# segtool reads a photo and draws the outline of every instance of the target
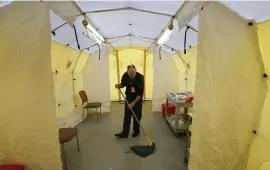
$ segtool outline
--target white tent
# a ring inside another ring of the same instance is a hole
[[[146,53],[153,62],[153,68],[147,76],[149,81],[152,73],[151,86],[153,111],[160,111],[161,104],[165,102],[165,93],[186,90],[195,91],[195,103],[190,165],[190,170],[207,170],[211,169],[226,170],[232,169],[265,170],[270,169],[269,140],[269,98],[267,94],[268,80],[263,78],[262,74],[267,74],[269,62],[266,56],[270,54],[267,45],[270,41],[269,34],[269,22],[264,22],[270,19],[270,2],[265,1],[257,2],[241,2],[227,1],[221,2],[191,1],[116,1],[20,2],[8,2],[0,1],[0,16],[1,44],[0,56],[3,81],[0,86],[2,96],[0,120],[6,120],[0,123],[1,134],[15,134],[3,138],[0,150],[0,162],[11,161],[25,161],[28,167],[34,169],[38,165],[44,169],[60,169],[59,153],[54,151],[58,148],[56,134],[49,133],[58,129],[55,119],[55,115],[59,119],[60,127],[74,126],[80,122],[82,107],[78,91],[85,90],[91,101],[102,101],[102,111],[109,112],[110,105],[110,92],[114,83],[119,81],[119,70],[113,64],[119,62],[119,50],[125,48],[142,49],[144,57],[138,65],[147,67]],[[85,35],[82,23],[84,18],[105,38],[105,42],[98,48],[95,42]],[[172,37],[160,47],[155,44],[172,21],[174,26]],[[26,92],[31,93],[31,98],[24,97],[16,99],[21,103],[16,107],[11,104],[15,98],[8,93],[11,87],[16,94],[24,96]],[[32,144],[24,154],[19,157],[13,156],[28,143]],[[42,148],[37,148],[33,143],[47,140]],[[33,150],[42,151],[53,151],[48,155],[36,154]],[[22,136],[16,136],[19,121]],[[17,141],[21,138],[28,138],[19,142],[19,147],[10,141]],[[43,103],[36,102],[39,96],[44,96]],[[190,67],[187,73],[183,63],[189,63]],[[42,121],[37,113],[47,115]],[[47,65],[51,60],[51,72]],[[22,111],[27,111],[28,115],[22,115]],[[36,134],[35,139],[31,138],[32,133]],[[33,163],[28,157],[35,158]],[[46,58],[49,54],[51,50],[51,58]],[[183,53],[187,47],[187,54]]]

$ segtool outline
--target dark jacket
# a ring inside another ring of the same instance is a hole
[[[144,76],[141,74],[137,72],[135,77],[132,80],[131,76],[130,78],[127,72],[125,72],[122,77],[121,82],[122,86],[125,87],[126,87],[126,92],[125,92],[127,100],[130,102],[132,102],[138,95],[141,96],[141,100],[142,100],[144,92]]]

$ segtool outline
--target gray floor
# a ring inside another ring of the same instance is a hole
[[[113,103],[111,105],[111,113],[107,114],[103,116],[100,123],[96,123],[96,116],[89,116],[82,124],[78,125],[79,133],[79,139],[81,151],[77,153],[75,139],[65,145],[66,156],[67,158],[68,170],[187,170],[186,164],[184,163],[185,137],[176,137],[173,133],[164,119],[161,115],[161,113],[151,113],[151,103],[149,102],[144,104],[142,123],[149,135],[156,144],[157,148],[155,153],[146,158],[141,158],[131,153],[124,153],[129,150],[129,147],[134,144],[146,144],[145,139],[142,134],[139,138],[115,139],[114,133],[121,132],[123,116],[123,104]]]

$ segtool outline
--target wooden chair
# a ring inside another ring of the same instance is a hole
[[[97,113],[96,116],[97,114],[97,121],[99,124],[99,117],[100,119],[102,112],[101,114],[101,109],[102,103],[100,102],[93,102],[89,103],[88,100],[88,98],[85,91],[83,90],[79,92],[80,97],[82,101],[82,122],[84,119],[84,110],[87,110],[87,115],[88,113],[88,109],[96,109]]]
[[[59,131],[59,141],[61,146],[61,150],[63,158],[64,169],[67,170],[67,164],[65,155],[64,144],[70,141],[76,136],[77,146],[77,151],[80,151],[78,135],[78,131],[77,128],[60,128]]]

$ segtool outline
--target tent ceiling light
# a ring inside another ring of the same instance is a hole
[[[171,38],[172,33],[172,29],[171,31],[168,27],[167,29],[164,33],[160,38],[157,43],[158,45],[162,45]]]
[[[95,29],[89,24],[87,20],[84,19],[82,22],[83,26],[84,26],[85,30],[84,30],[86,35],[97,43],[100,44],[101,44],[105,41],[104,37],[99,34],[96,29]]]
[[[158,45],[162,45],[171,38],[173,29],[173,19],[172,19],[170,24],[166,30],[160,38],[159,38],[157,43]]]

